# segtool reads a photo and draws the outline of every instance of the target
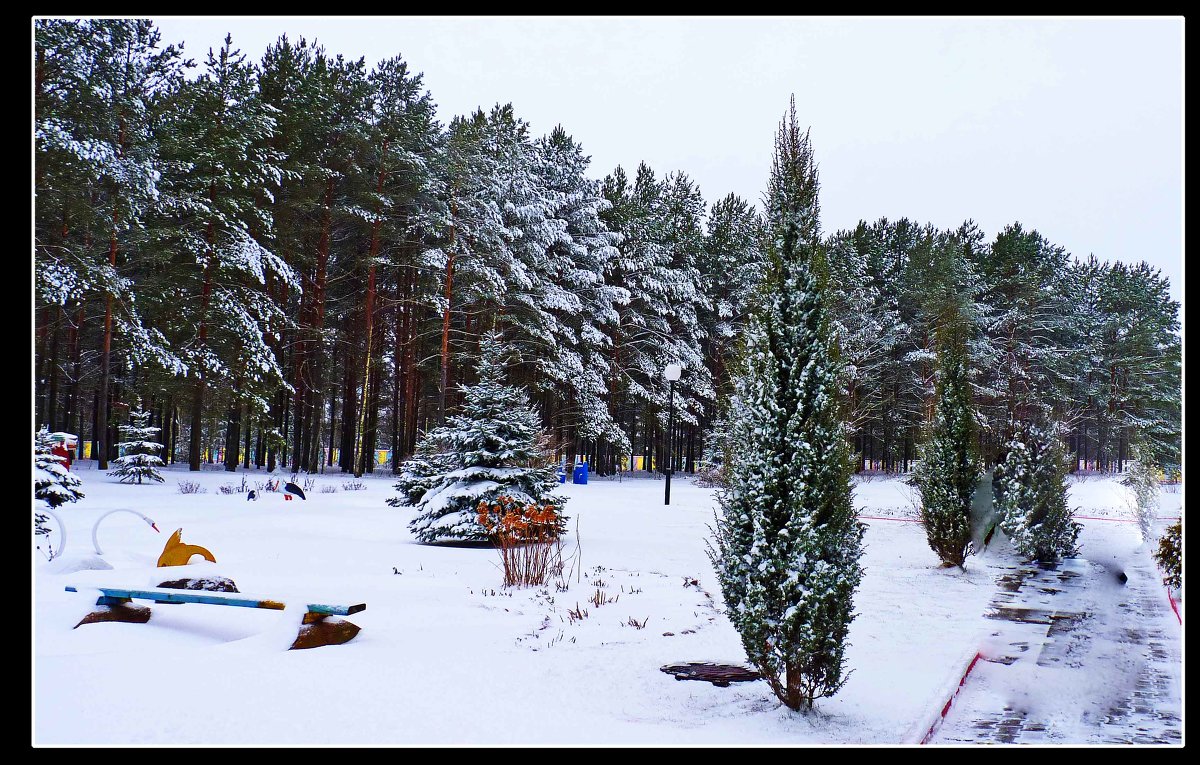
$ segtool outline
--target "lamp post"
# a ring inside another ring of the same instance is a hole
[[[675,382],[681,377],[682,366],[674,362],[665,366],[664,375],[670,384],[669,403],[669,424],[667,438],[667,458],[664,506],[670,504],[670,493],[673,462],[673,428],[674,422],[673,391]]]

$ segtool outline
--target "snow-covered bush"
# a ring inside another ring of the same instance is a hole
[[[118,448],[123,449],[123,455],[114,461],[115,468],[107,474],[118,477],[121,482],[135,482],[140,484],[144,481],[162,482],[163,478],[157,469],[164,466],[164,462],[158,455],[164,445],[151,439],[161,430],[148,425],[150,413],[142,410],[130,412],[130,423],[119,427],[123,441],[117,444]]]
[[[478,503],[505,496],[520,504],[552,505],[560,509],[566,500],[551,493],[559,484],[552,458],[538,447],[541,439],[539,420],[523,389],[503,384],[504,364],[499,334],[492,332],[482,337],[477,385],[459,387],[464,399],[462,413],[448,418],[445,425],[427,433],[418,445],[414,457],[405,463],[395,486],[401,496],[387,500],[391,506],[413,506],[417,513],[408,526],[418,540],[426,543],[444,540],[487,541],[489,536],[477,513]],[[565,516],[556,516],[560,531],[565,529]]]
[[[1156,561],[1165,575],[1163,581],[1166,586],[1176,590],[1182,588],[1182,529],[1182,519],[1166,529],[1164,536],[1160,539],[1159,548],[1155,556]]]
[[[1072,520],[1072,511],[1067,504],[1067,465],[1061,442],[1053,425],[1031,425],[1009,443],[1006,459],[997,469],[993,482],[1001,528],[1021,555],[1036,561],[1051,562],[1077,554],[1076,541],[1081,530],[1081,525]]]

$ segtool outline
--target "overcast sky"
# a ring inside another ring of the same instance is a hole
[[[279,35],[315,39],[330,52],[366,58],[368,65],[399,53],[425,79],[444,125],[454,115],[508,101],[538,136],[561,123],[592,158],[592,174],[599,178],[620,164],[631,172],[643,159],[660,175],[681,169],[695,180],[709,204],[732,192],[759,204],[767,176],[774,132],[794,92],[799,122],[809,126],[821,179],[822,228],[827,232],[883,217],[907,217],[945,229],[972,217],[989,237],[1016,220],[1076,255],[1153,263],[1171,279],[1174,298],[1181,299],[1183,18],[1012,19],[952,18],[535,18],[277,17],[155,17],[166,43],[185,41],[185,52],[198,62],[231,31],[234,43],[256,61]]]

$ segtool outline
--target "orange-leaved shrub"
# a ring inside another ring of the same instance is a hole
[[[481,501],[477,507],[479,525],[484,527],[501,556],[504,572],[504,586],[544,585],[548,574],[560,571],[562,566],[558,516],[553,505],[540,506],[535,503],[523,504],[507,496],[499,496],[492,500]]]

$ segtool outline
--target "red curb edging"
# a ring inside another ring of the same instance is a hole
[[[1077,515],[1073,515],[1072,518],[1082,520],[1093,520],[1117,522],[1128,523],[1137,523],[1136,520],[1127,518],[1105,517],[1101,517]],[[1156,518],[1156,520],[1180,520],[1176,517],[1169,517],[1161,516]]]
[[[1178,609],[1174,598],[1169,587],[1168,586],[1167,591],[1168,599],[1180,625],[1182,624],[1182,619]]]
[[[919,743],[923,745],[928,743],[942,723],[950,710],[955,699],[972,671],[978,662],[983,656],[977,651],[968,665],[959,682],[943,707],[938,718],[934,720],[928,731]]]

